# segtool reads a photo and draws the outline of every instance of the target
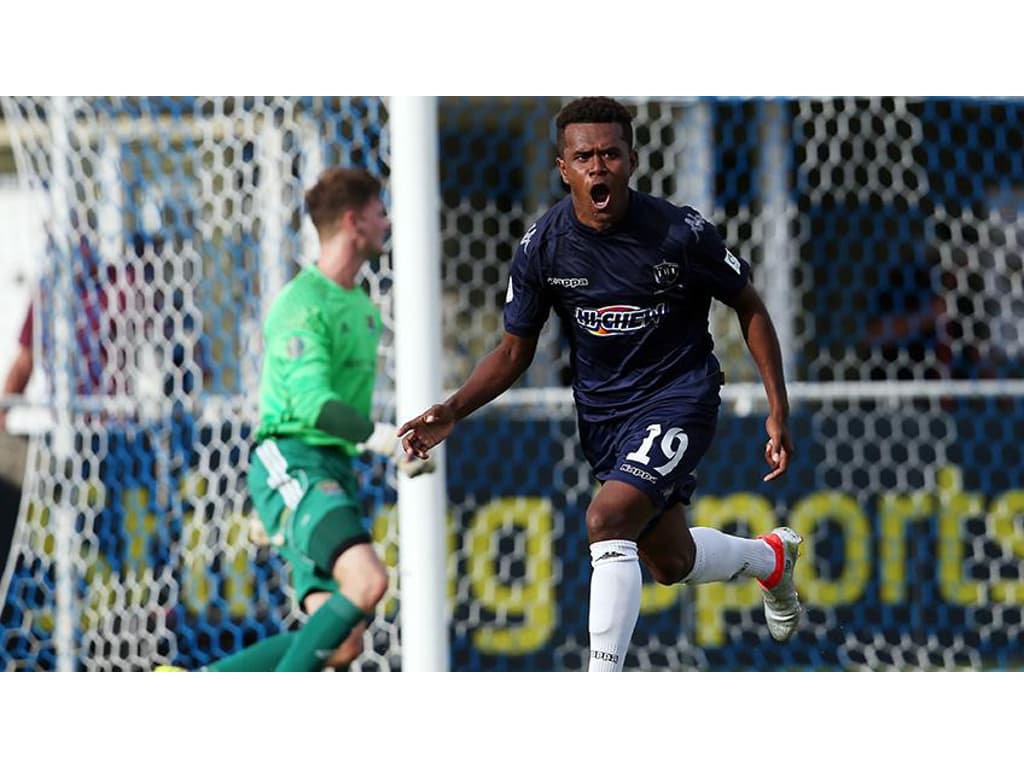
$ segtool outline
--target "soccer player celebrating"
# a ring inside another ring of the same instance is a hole
[[[389,219],[380,197],[381,183],[367,171],[337,167],[326,171],[306,194],[305,202],[320,239],[319,259],[294,277],[275,299],[264,325],[265,345],[259,397],[260,422],[248,475],[249,490],[267,538],[290,563],[295,594],[309,617],[300,630],[272,637],[204,668],[209,671],[307,671],[345,667],[360,654],[366,622],[387,588],[387,575],[364,524],[352,459],[365,450],[397,458],[400,470],[411,476],[433,470],[433,463],[397,455],[400,446],[395,425],[371,422],[370,415],[382,326],[380,312],[356,281],[364,262],[381,254],[389,229]]]
[[[775,640],[787,640],[796,630],[801,610],[792,577],[802,538],[785,526],[755,540],[735,537],[710,528],[687,526],[685,510],[696,484],[694,472],[715,434],[723,377],[708,328],[711,299],[716,298],[734,309],[767,394],[766,482],[783,474],[794,451],[787,426],[788,404],[778,339],[768,312],[750,280],[750,266],[725,248],[715,227],[695,211],[631,189],[628,182],[637,165],[630,111],[616,100],[593,96],[568,103],[557,116],[557,168],[571,192],[528,229],[513,258],[504,311],[505,332],[497,347],[480,361],[464,384],[445,403],[435,405],[400,427],[404,448],[424,460],[461,420],[508,389],[531,364],[540,332],[552,308],[559,316],[571,350],[574,395],[583,453],[602,485],[585,513],[592,566],[589,618],[590,671],[621,671],[640,609],[643,562],[658,583],[703,583],[755,576],[762,585],[768,630]]]

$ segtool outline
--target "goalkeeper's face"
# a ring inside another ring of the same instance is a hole
[[[382,252],[390,231],[390,221],[384,205],[380,199],[375,199],[355,214],[355,229],[357,237],[357,246],[360,253],[367,259],[379,256]]]

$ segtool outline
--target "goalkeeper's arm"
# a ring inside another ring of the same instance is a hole
[[[337,399],[332,399],[324,402],[316,421],[316,428],[355,444],[359,452],[371,452],[395,459],[401,471],[411,477],[431,472],[437,467],[433,461],[408,456],[401,450],[396,425],[385,422],[374,422],[364,416],[351,406]]]

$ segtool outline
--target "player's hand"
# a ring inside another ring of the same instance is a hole
[[[397,427],[393,424],[384,422],[374,423],[374,430],[366,440],[356,445],[357,450],[361,453],[372,452],[395,460],[398,470],[410,478],[435,471],[436,463],[431,457],[422,458],[403,450],[399,439]]]
[[[435,404],[418,416],[408,421],[398,428],[398,434],[402,440],[402,445],[406,453],[424,460],[429,458],[429,450],[447,438],[454,428],[455,422],[454,412],[449,406],[442,404]]]
[[[785,420],[770,415],[766,421],[766,430],[768,434],[768,440],[765,446],[765,460],[771,469],[763,479],[766,483],[785,473],[794,451],[787,425]]]

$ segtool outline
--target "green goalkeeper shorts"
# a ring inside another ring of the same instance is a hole
[[[351,467],[351,460],[333,448],[312,446],[293,438],[269,438],[260,442],[252,452],[247,480],[253,504],[271,542],[291,566],[292,584],[300,605],[308,594],[315,591],[336,592],[338,586],[332,575],[333,564],[340,554],[354,545],[371,541],[359,502],[357,481]]]

